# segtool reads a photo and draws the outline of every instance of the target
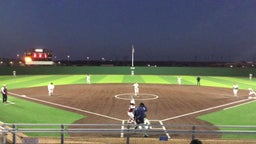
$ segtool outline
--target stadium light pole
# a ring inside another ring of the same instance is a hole
[[[70,55],[67,55],[68,61],[68,65],[70,62]]]
[[[89,63],[89,61],[90,57],[88,55],[86,58],[87,62],[87,66]]]

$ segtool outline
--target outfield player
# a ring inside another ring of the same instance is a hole
[[[200,76],[197,76],[197,86],[200,86],[200,80],[201,80]]]
[[[234,83],[233,88],[233,93],[235,97],[237,97],[238,89],[238,84],[236,83]]]
[[[2,97],[3,103],[7,103],[7,89],[6,84],[4,84],[1,89]]]
[[[137,96],[139,95],[139,84],[137,82],[133,84],[134,90],[134,95]]]
[[[13,71],[13,76],[16,76],[16,71]]]
[[[53,93],[55,87],[53,83],[51,82],[48,86],[48,93],[50,97],[51,95],[52,97]]]
[[[249,79],[252,80],[252,76],[253,76],[250,72],[249,77]]]
[[[90,77],[90,75],[87,75],[86,78],[87,85],[88,84],[92,83],[91,82]]]
[[[181,85],[181,79],[180,75],[177,79],[178,83],[178,85]]]

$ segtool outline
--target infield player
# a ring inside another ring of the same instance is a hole
[[[128,122],[129,123],[133,123],[135,125],[136,124],[134,118],[134,113],[135,105],[135,101],[133,97],[131,96],[130,104],[128,110],[127,114],[128,114],[129,117]]]
[[[247,89],[249,90],[249,98],[256,97],[256,92],[251,88]]]
[[[137,82],[133,84],[134,90],[134,95],[137,96],[139,95],[139,84]]]
[[[6,84],[3,84],[2,88],[1,89],[2,97],[3,103],[7,103],[7,89]]]
[[[151,123],[150,123],[149,119],[145,117],[144,119],[144,123],[145,127],[144,125],[145,129],[152,129]]]
[[[48,93],[50,97],[51,95],[52,97],[53,93],[55,87],[53,83],[51,82],[48,86]]]
[[[238,84],[236,83],[234,83],[233,88],[233,93],[235,97],[237,97],[238,89]]]

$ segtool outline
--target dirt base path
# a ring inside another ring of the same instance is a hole
[[[197,116],[215,111],[238,104],[239,103],[231,103],[246,100],[247,102],[248,95],[248,91],[243,90],[239,90],[238,97],[234,97],[231,89],[210,87],[196,86],[163,85],[144,84],[140,84],[140,94],[138,97],[134,97],[137,105],[142,102],[148,107],[147,118],[156,122],[161,121],[165,124],[178,124],[201,125],[209,125],[208,123],[196,119]],[[52,96],[48,96],[47,87],[40,87],[20,89],[11,90],[10,92],[41,100],[58,104],[69,107],[58,106],[49,104],[50,105],[85,115],[88,117],[76,121],[76,123],[81,124],[85,123],[88,124],[92,123],[97,124],[103,123],[104,124],[121,124],[122,120],[128,120],[127,112],[131,95],[133,95],[133,86],[130,84],[82,84],[80,85],[59,85],[55,86],[54,95]],[[71,107],[75,109],[70,109]]]

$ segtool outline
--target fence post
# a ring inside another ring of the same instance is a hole
[[[195,128],[196,128],[193,124],[192,129],[192,140],[195,139]]]
[[[5,127],[7,125],[3,124],[2,128],[3,126],[2,135],[2,144],[6,144],[6,143],[7,139],[6,141],[7,131]]]
[[[126,140],[126,144],[130,144],[129,139],[130,141],[130,125],[128,123],[127,128]]]
[[[65,125],[61,124],[61,144],[64,144],[64,126]]]
[[[12,132],[13,136],[13,144],[16,144],[16,126],[17,125],[13,124],[13,128]]]

